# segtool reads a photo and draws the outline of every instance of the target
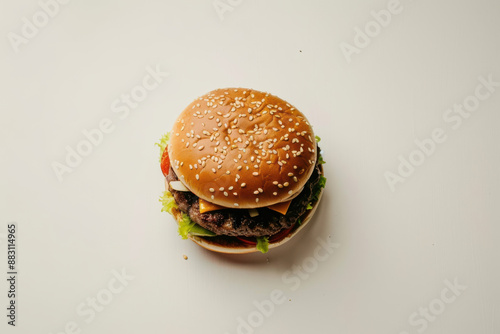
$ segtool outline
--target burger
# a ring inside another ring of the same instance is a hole
[[[326,179],[323,175],[323,162],[318,145],[319,137],[315,136],[311,125],[303,114],[290,104],[276,96],[252,89],[236,88],[227,88],[212,91],[198,98],[185,108],[175,122],[171,131],[162,137],[159,143],[161,169],[165,178],[165,191],[160,200],[163,206],[162,210],[173,215],[177,221],[179,234],[212,251],[226,253],[246,253],[258,251],[263,253],[290,240],[311,220],[321,198]]]

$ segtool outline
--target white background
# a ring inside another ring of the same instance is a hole
[[[455,129],[442,118],[448,108],[474,94],[480,76],[500,82],[500,5],[498,1],[401,0],[402,13],[392,16],[390,23],[348,62],[340,47],[342,42],[354,45],[355,30],[374,20],[370,12],[387,8],[386,1],[243,1],[219,17],[211,0],[175,1],[74,0],[60,7],[58,13],[16,52],[7,34],[22,34],[23,21],[41,10],[37,0],[0,1],[1,100],[0,233],[2,272],[6,273],[6,228],[9,221],[18,223],[18,316],[16,329],[6,324],[7,281],[0,283],[1,333],[62,333],[72,321],[79,328],[73,333],[358,333],[467,333],[496,334],[500,332],[499,244],[500,156],[500,87]],[[211,253],[178,236],[173,218],[160,211],[159,197],[164,188],[155,142],[172,127],[176,117],[194,98],[218,87],[247,87],[268,91],[287,100],[308,116],[321,140],[328,186],[314,220],[295,240],[267,254],[225,256]],[[74,149],[85,138],[81,131],[96,128],[104,117],[112,120],[115,129],[59,183],[52,162],[65,163],[66,145]],[[384,173],[397,173],[400,155],[407,159],[417,147],[414,141],[429,138],[436,127],[444,130],[447,139],[392,192]],[[147,66],[171,74],[122,120],[110,105],[142,82]],[[92,320],[76,311],[88,298],[105,297],[115,269],[134,277]],[[267,300],[275,288],[286,294],[286,300],[261,320],[253,301]],[[450,303],[439,302],[447,280],[467,287]],[[319,239],[340,245],[320,264],[314,258]],[[304,265],[311,271],[291,283],[281,277]],[[260,320],[259,327],[242,328],[238,318]],[[440,312],[428,320],[420,314],[431,305]]]

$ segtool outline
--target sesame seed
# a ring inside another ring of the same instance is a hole
[[[215,173],[216,173],[216,169],[214,168],[212,168],[212,172]]]
[[[293,191],[291,190],[287,193],[290,195],[294,194],[293,193]]]
[[[276,196],[279,194],[277,192],[273,192],[273,195]]]
[[[220,191],[224,191],[224,187],[220,187],[219,190]]]
[[[283,188],[283,185],[282,184],[278,184],[279,189],[280,188]]]
[[[253,193],[256,195],[260,194],[259,193],[259,191],[254,191]]]
[[[239,206],[239,204],[238,203],[234,203],[234,206]]]
[[[241,189],[242,188],[246,187],[246,183],[242,183],[241,185]]]
[[[263,189],[262,188],[258,188],[258,190],[261,194],[263,191]]]
[[[211,199],[213,200],[214,199],[214,195],[211,195]]]
[[[256,202],[259,202],[259,198],[256,198]]]
[[[260,174],[257,172],[253,172],[253,174],[252,172],[253,176],[257,176]]]
[[[224,192],[224,196],[226,196],[227,198],[228,194],[227,192],[226,192]]]
[[[295,182],[298,182],[298,180],[296,176],[294,176],[293,179]]]
[[[231,186],[227,189],[231,191],[232,189],[233,191],[233,186]]]
[[[202,145],[198,147],[199,151],[200,151],[204,149],[204,146]]]
[[[197,175],[195,176],[198,181],[199,179],[199,174],[195,174]]]
[[[233,192],[233,195],[236,196],[238,195],[237,192]]]
[[[289,185],[288,181],[287,183],[286,181],[283,185],[286,187],[290,186]]]
[[[209,188],[209,191],[213,193],[214,191],[215,193],[215,189],[213,188]]]

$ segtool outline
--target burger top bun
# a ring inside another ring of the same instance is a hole
[[[249,208],[264,207],[285,201],[303,188],[313,171],[317,157],[315,137],[311,126],[304,115],[287,102],[268,93],[242,88],[216,89],[192,102],[180,115],[176,121],[171,132],[168,153],[175,172],[183,184],[197,196],[209,202],[229,208]]]

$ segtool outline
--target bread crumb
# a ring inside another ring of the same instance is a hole
[[[183,256],[184,260],[187,260],[188,258],[188,256],[184,255]]]

